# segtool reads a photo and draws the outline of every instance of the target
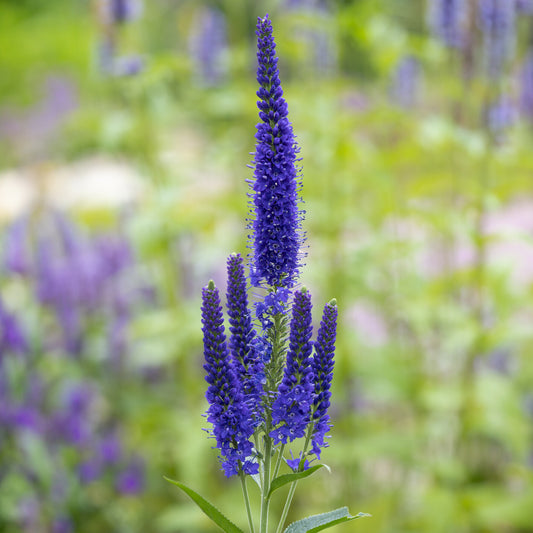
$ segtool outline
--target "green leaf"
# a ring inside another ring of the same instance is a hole
[[[332,511],[317,515],[310,516],[289,525],[283,533],[316,533],[323,530],[338,524],[350,521],[358,518],[372,516],[365,513],[359,513],[355,516],[351,516],[347,507],[343,507]]]
[[[269,492],[267,498],[271,497],[274,491],[289,483],[291,483],[307,477],[311,475],[319,469],[326,466],[322,464],[318,464],[304,471],[294,473],[286,474],[276,477],[271,483]]]
[[[210,519],[214,522],[226,533],[242,533],[244,532],[228,519],[215,507],[196,492],[182,483],[173,480],[169,478],[165,477],[166,480],[177,486],[187,494]]]

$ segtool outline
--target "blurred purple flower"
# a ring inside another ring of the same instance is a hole
[[[21,217],[8,226],[6,231],[4,245],[4,265],[8,273],[15,273],[21,275],[29,275],[31,260],[29,256],[27,232],[28,230],[28,221],[26,217]]]
[[[515,104],[508,96],[503,95],[488,108],[486,116],[487,126],[497,139],[502,140],[504,139],[506,131],[514,125],[518,118],[518,112]]]
[[[138,74],[144,70],[145,66],[145,60],[141,55],[133,55],[119,56],[114,58],[112,70],[112,75],[119,77],[125,77],[134,76]]]
[[[529,120],[533,120],[533,49],[530,49],[527,54],[522,65],[520,75],[520,110]]]
[[[78,476],[81,484],[89,484],[99,479],[102,473],[102,466],[101,462],[99,458],[94,456],[89,459],[81,463],[78,467]]]
[[[79,311],[75,308],[64,303],[56,306],[56,315],[63,334],[63,346],[68,355],[77,356],[82,353],[84,346],[84,334],[81,315]]]
[[[144,6],[140,0],[108,0],[110,12],[113,22],[118,23],[122,23],[134,20],[140,17]]]
[[[515,4],[517,13],[529,15],[533,14],[533,0],[515,0]]]
[[[515,0],[478,0],[478,24],[483,34],[486,66],[488,75],[491,79],[496,79],[501,77],[505,66],[515,52],[516,30],[516,11]]]
[[[63,393],[59,410],[55,412],[49,422],[50,430],[50,438],[55,441],[62,442],[66,442],[78,446],[89,445],[94,432],[89,414],[90,406],[94,396],[94,392],[87,384],[79,383],[80,384],[69,385]]]
[[[474,362],[474,367],[477,372],[482,372],[485,370],[490,370],[498,374],[505,375],[510,375],[515,367],[512,354],[509,350],[503,349],[496,349],[491,352],[477,357]]]
[[[0,354],[10,351],[15,353],[24,354],[28,352],[28,343],[24,334],[16,317],[6,310],[0,297]]]
[[[124,351],[126,346],[125,332],[132,305],[141,302],[144,297],[142,291],[146,287],[135,277],[135,260],[132,249],[127,239],[118,233],[108,233],[90,237],[84,236],[74,224],[65,216],[56,214],[52,225],[44,223],[44,229],[39,236],[35,258],[36,290],[39,301],[53,310],[62,334],[61,338],[66,351],[74,356],[83,352],[86,323],[93,314],[105,312],[108,323],[112,325],[107,334],[113,350]]]
[[[227,39],[226,22],[223,14],[217,9],[204,7],[194,25],[189,38],[189,48],[190,54],[193,60],[193,67],[197,80],[201,83],[210,86],[220,83],[225,75],[227,70],[224,63],[223,56],[227,48]]]
[[[10,426],[17,429],[30,431],[34,433],[41,433],[43,426],[43,422],[41,414],[32,407],[30,406],[24,406],[22,405],[13,407],[12,406],[8,421]]]
[[[74,527],[73,523],[70,518],[65,516],[61,516],[54,519],[52,526],[51,533],[74,533]]]
[[[98,14],[101,23],[106,26],[113,26],[136,20],[142,15],[144,6],[142,0],[98,0],[97,4]]]
[[[39,502],[35,497],[28,496],[21,499],[18,504],[18,513],[19,521],[23,531],[33,532],[36,531],[42,531],[39,525],[41,517],[41,506]]]
[[[144,490],[145,482],[145,469],[144,462],[138,457],[133,457],[128,464],[117,476],[116,481],[116,488],[122,495],[135,495],[140,493]]]
[[[119,51],[117,46],[118,34],[118,26],[124,23],[135,20],[141,16],[143,9],[143,3],[139,0],[100,0],[99,7],[99,16],[101,23],[105,29],[101,34],[97,50],[97,62],[99,70],[104,74],[118,77],[133,76],[141,72],[144,68],[144,59],[138,55],[119,55]]]
[[[114,465],[121,459],[122,455],[122,443],[116,431],[114,431],[104,436],[103,436],[98,446],[99,452],[101,458],[103,463],[107,465]]]
[[[65,394],[63,403],[68,412],[80,417],[84,416],[87,412],[90,406],[90,404],[94,396],[94,393],[90,386],[83,384],[77,384],[68,388]]]
[[[283,0],[282,5],[284,9],[291,10],[301,10],[310,9],[308,10],[327,9],[326,1],[328,0]]]
[[[427,18],[429,27],[433,35],[440,40],[447,46],[454,48],[460,48],[465,45],[466,37],[466,28],[468,4],[466,0],[430,0]]]
[[[417,102],[419,98],[421,87],[421,67],[419,62],[414,56],[406,56],[399,61],[393,74],[390,91],[390,95],[393,102],[402,107],[408,109],[413,107]]]
[[[76,89],[72,82],[66,78],[58,76],[49,76],[44,83],[44,95],[39,103],[26,111],[22,112],[6,109],[0,111],[0,139],[4,138],[13,145],[14,150],[22,156],[30,156],[43,155],[44,150],[50,144],[70,113],[78,107],[78,98]]]

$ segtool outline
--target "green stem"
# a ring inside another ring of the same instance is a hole
[[[260,524],[260,533],[267,533],[268,529],[268,515],[270,499],[268,496],[270,489],[270,472],[272,449],[272,440],[268,433],[270,429],[270,421],[268,420],[266,425],[265,440],[263,464],[264,464],[263,476],[262,497]]]
[[[279,450],[279,453],[272,477],[274,479],[277,477],[280,467],[283,456],[285,445],[283,442]]]
[[[276,533],[280,533],[285,523],[292,501],[298,482],[294,481],[290,486],[286,501],[284,506],[280,520],[277,528]],[[305,454],[311,438],[314,426],[314,423],[310,423],[308,429],[300,463],[299,470],[305,462]]]
[[[290,486],[289,492],[283,509],[276,533],[280,533],[286,520],[290,506],[291,506],[292,501],[296,488],[298,481],[294,481]]]
[[[254,527],[249,498],[247,489],[245,476],[241,468],[238,474],[241,480],[241,484],[247,513],[250,530],[250,533],[254,533]]]

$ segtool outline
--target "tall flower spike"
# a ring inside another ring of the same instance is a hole
[[[330,428],[328,410],[331,394],[330,389],[333,371],[338,309],[335,300],[331,300],[324,308],[322,319],[314,346],[315,354],[312,363],[312,368],[314,380],[313,420],[314,424],[312,438],[313,453],[320,459],[320,449],[327,446],[324,439]]]
[[[522,65],[520,76],[520,111],[531,121],[533,118],[533,48],[530,47]]]
[[[2,301],[0,298],[0,356],[9,350],[10,351],[21,354],[27,353],[29,347],[27,340],[16,317],[5,309]],[[1,363],[1,356],[0,358],[0,365]]]
[[[488,75],[491,79],[496,79],[502,76],[502,71],[506,64],[511,58],[515,50],[516,32],[516,9],[515,2],[511,0],[478,0],[478,21],[484,37],[484,45],[486,60],[486,64]]]
[[[390,94],[394,103],[406,109],[414,107],[418,100],[421,87],[421,67],[419,61],[414,57],[409,55],[402,58],[397,65],[393,74]]]
[[[261,121],[257,126],[256,141],[256,149],[252,163],[255,169],[251,197],[252,219],[249,224],[251,246],[253,250],[251,261],[251,278],[253,286],[259,286],[265,283],[273,287],[292,287],[298,275],[300,264],[300,249],[303,239],[300,229],[303,213],[297,208],[300,201],[298,191],[300,186],[296,164],[298,151],[293,132],[292,125],[288,119],[288,109],[281,87],[271,23],[267,16],[263,19],[259,18],[257,25],[258,49],[257,56],[258,60],[257,79],[260,85],[257,95],[260,99],[257,104]]]
[[[264,373],[263,362],[260,357],[254,341],[256,332],[253,328],[251,313],[248,307],[247,286],[242,257],[235,252],[227,260],[228,283],[227,288],[227,309],[229,317],[230,330],[229,347],[232,359],[233,369],[243,391],[249,408],[256,424],[263,420],[260,407],[263,390]]]
[[[276,444],[280,442],[287,443],[304,436],[307,427],[310,421],[310,414],[313,395],[313,379],[311,366],[312,338],[311,294],[304,288],[295,292],[292,313],[290,340],[285,369],[283,378],[278,390],[278,394],[272,406],[272,424],[277,427],[270,434]]]
[[[213,426],[212,433],[216,440],[221,456],[222,466],[227,477],[238,473],[241,468],[246,474],[255,474],[258,470],[257,464],[249,460],[253,452],[252,445],[249,439],[253,433],[254,428],[250,418],[250,414],[230,363],[224,330],[222,311],[218,290],[211,280],[207,286],[202,291],[202,326],[203,335],[206,377],[205,378],[209,385],[206,396],[210,405],[207,412],[207,419]]]
[[[428,16],[428,24],[433,34],[447,46],[454,48],[460,48],[465,45],[466,37],[465,27],[467,20],[468,3],[464,0],[431,0],[429,5]]]

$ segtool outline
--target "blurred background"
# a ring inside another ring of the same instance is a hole
[[[273,22],[283,86],[302,157],[308,255],[301,279],[314,295],[316,321],[323,303],[336,296],[341,314],[331,412],[334,426],[322,460],[333,468],[299,484],[290,520],[348,504],[352,513],[365,510],[374,516],[336,530],[372,533],[532,533],[533,529],[533,317],[533,2],[524,0],[82,0],[0,0],[0,531],[7,533],[182,533],[205,533],[217,530],[163,475],[179,479],[205,495],[244,529],[246,522],[239,483],[224,478],[206,432],[199,292],[210,278],[224,288],[225,259],[233,250],[246,254],[247,183],[256,123],[255,20],[268,12]],[[284,495],[272,505],[279,514]]]

